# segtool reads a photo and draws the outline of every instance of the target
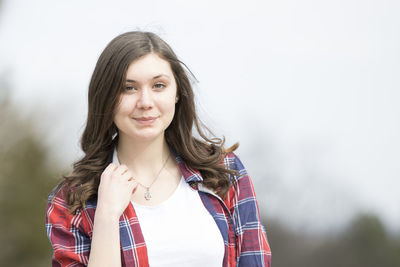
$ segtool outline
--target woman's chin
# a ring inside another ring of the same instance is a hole
[[[163,133],[157,132],[148,132],[144,133],[137,133],[129,138],[136,142],[150,142],[158,140],[158,139],[163,137]]]

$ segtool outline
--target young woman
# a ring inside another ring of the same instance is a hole
[[[85,156],[73,165],[73,170],[50,194],[47,207],[46,222],[47,233],[53,248],[52,266],[164,266],[199,266],[203,267],[270,266],[271,254],[265,231],[262,225],[252,183],[240,160],[233,152],[237,145],[224,150],[224,141],[216,138],[209,139],[197,117],[191,84],[183,65],[166,42],[153,33],[135,31],[119,35],[109,43],[99,58],[89,86],[87,123],[80,143]],[[198,139],[193,135],[192,128],[197,129]]]

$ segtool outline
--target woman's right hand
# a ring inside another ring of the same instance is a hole
[[[138,184],[134,179],[132,174],[129,170],[127,166],[123,164],[119,166],[111,162],[106,168],[101,175],[100,182],[98,190],[98,199],[96,213],[100,212],[106,216],[110,216],[115,219],[119,219],[122,214],[128,205],[130,201],[132,195],[135,191],[138,185]]]

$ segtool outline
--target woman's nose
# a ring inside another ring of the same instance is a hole
[[[152,107],[153,105],[153,99],[151,90],[147,89],[148,88],[143,88],[140,93],[140,95],[137,104],[138,107],[143,109],[147,109]]]

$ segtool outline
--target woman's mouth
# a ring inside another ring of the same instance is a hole
[[[150,125],[158,118],[156,117],[138,117],[133,119],[140,124],[145,125]]]

